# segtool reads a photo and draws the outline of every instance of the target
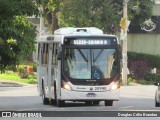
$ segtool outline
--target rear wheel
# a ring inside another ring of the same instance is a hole
[[[46,98],[45,94],[45,90],[43,84],[42,85],[42,100],[44,105],[48,105],[49,104],[49,100],[50,99]]]
[[[61,100],[57,100],[57,107],[64,107],[65,105],[65,101]]]
[[[87,106],[91,106],[92,105],[92,101],[85,101],[85,103]]]
[[[113,100],[106,100],[105,102],[105,106],[113,106]]]
[[[54,82],[54,99],[51,100],[51,104],[53,105],[57,105],[57,103],[56,98],[57,100],[56,91],[56,82]]]
[[[99,102],[101,101],[93,101],[93,105],[99,105]]]
[[[56,105],[56,103],[57,103],[55,99],[52,99],[51,102],[52,105]]]
[[[155,107],[160,107],[160,103],[158,103],[155,99]]]

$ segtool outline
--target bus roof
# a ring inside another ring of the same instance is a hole
[[[95,27],[90,27],[80,28],[66,27],[64,28],[62,28],[55,30],[54,35],[70,35],[85,34],[91,34],[89,35],[97,34],[101,34],[102,36],[103,32],[103,31]]]
[[[39,42],[46,42],[48,43],[53,42],[58,43],[56,42],[61,43],[63,43],[63,38],[66,37],[80,37],[84,36],[85,38],[85,36],[90,37],[104,37],[102,36],[106,37],[104,36],[109,37],[115,37],[117,38],[117,42],[118,40],[117,36],[109,34],[103,34],[103,31],[95,27],[89,27],[81,28],[65,27],[66,28],[62,28],[55,30],[54,35],[52,35],[40,36],[40,40],[36,41]]]

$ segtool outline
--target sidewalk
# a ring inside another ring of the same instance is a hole
[[[17,87],[30,86],[35,86],[35,84],[30,84],[18,82],[9,80],[6,80],[0,79],[0,87]]]

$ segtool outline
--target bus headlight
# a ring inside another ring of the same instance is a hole
[[[111,90],[115,90],[119,88],[120,88],[120,83],[118,82],[114,82],[111,87]]]
[[[63,82],[63,88],[67,90],[71,90],[71,87],[65,82]]]

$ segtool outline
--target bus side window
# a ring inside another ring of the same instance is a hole
[[[48,43],[43,43],[42,56],[42,64],[48,64]]]
[[[44,43],[40,43],[40,52],[41,60],[38,62],[42,62],[39,64],[43,64],[44,62],[43,63],[44,59],[43,61],[43,55],[44,51],[43,53],[44,49],[43,50],[44,46]]]
[[[57,67],[58,63],[58,44],[56,42],[56,46],[55,55],[55,64]]]
[[[48,59],[49,57],[48,54],[49,56],[48,51],[49,47],[47,46],[49,46],[47,42],[46,44],[45,51],[45,63],[43,64],[48,64]]]
[[[55,48],[55,44],[53,43],[52,56],[52,65],[55,65],[55,53],[54,55]]]
[[[57,43],[54,43],[53,46],[53,52],[52,61],[53,65],[55,65],[56,67],[57,63]]]
[[[58,43],[54,43],[53,46],[53,50],[52,55],[53,53],[52,58],[52,65],[53,65],[57,66],[58,64]]]

